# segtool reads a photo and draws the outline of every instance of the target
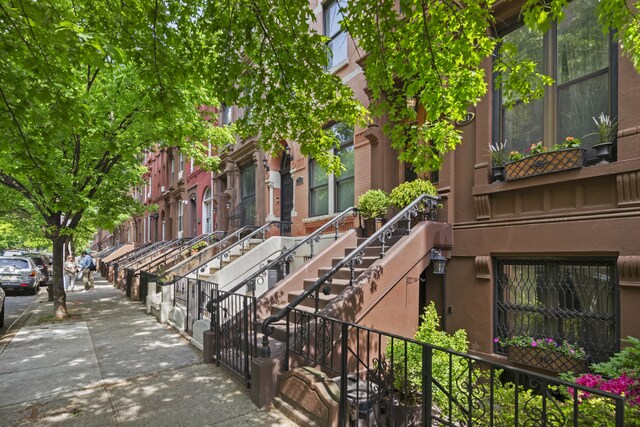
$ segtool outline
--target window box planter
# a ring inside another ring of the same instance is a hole
[[[543,348],[529,347],[521,347],[510,345],[507,349],[507,356],[509,360],[515,363],[532,367],[558,373],[570,371],[574,373],[583,373],[587,371],[588,365],[586,359],[580,359],[558,352]]]
[[[506,180],[513,180],[533,176],[562,171],[579,168],[583,167],[586,159],[586,149],[580,148],[573,148],[562,150],[546,152],[529,156],[517,161],[506,163],[504,172]]]

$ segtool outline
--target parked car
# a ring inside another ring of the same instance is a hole
[[[10,289],[24,290],[33,295],[37,294],[38,287],[43,279],[42,274],[32,259],[28,257],[11,256],[11,257],[2,256],[0,259],[0,288],[5,290]]]
[[[4,311],[5,305],[5,294],[4,290],[0,287],[0,327],[1,329],[4,325],[4,317],[5,309]]]
[[[53,276],[51,268],[51,263],[49,259],[45,255],[33,253],[25,253],[24,256],[31,258],[35,263],[38,268],[42,274],[42,280],[39,284],[39,286],[45,286]]]
[[[23,255],[23,251],[19,250],[6,250],[3,252],[3,256],[21,256]]]

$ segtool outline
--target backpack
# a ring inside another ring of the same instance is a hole
[[[90,258],[90,262],[89,267],[88,266],[89,271],[97,271],[95,262],[93,258]]]

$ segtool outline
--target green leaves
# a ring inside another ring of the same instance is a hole
[[[345,24],[367,54],[364,68],[368,84],[379,103],[373,109],[377,114],[388,113],[391,123],[386,130],[392,140],[392,146],[400,152],[400,159],[413,163],[417,172],[439,169],[444,154],[461,142],[461,135],[453,123],[466,115],[467,108],[477,103],[487,90],[481,64],[492,52],[496,42],[486,31],[493,21],[490,11],[491,3],[477,1],[465,2],[464,9],[448,2],[408,0],[401,2],[401,14],[390,0],[382,1],[373,6],[367,0],[357,0],[350,3]],[[417,115],[413,108],[408,108],[406,99],[416,97],[425,112],[424,124],[416,124]]]

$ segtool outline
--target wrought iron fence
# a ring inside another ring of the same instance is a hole
[[[312,364],[333,377],[340,389],[340,425],[377,426],[421,425],[466,426],[538,426],[625,425],[625,402],[623,397],[500,364],[491,360],[457,352],[365,327],[293,309],[287,316],[285,369],[288,369],[290,359],[297,364]]]
[[[186,308],[188,305],[188,284],[189,278],[180,276],[175,279],[174,284],[174,294],[173,305]]]
[[[619,323],[618,319],[619,293],[616,276],[615,259],[497,259],[496,264],[496,336],[503,338],[526,335],[535,338],[551,338],[558,342],[569,342],[581,345],[594,362],[605,361],[618,349]],[[496,351],[506,354],[506,349],[497,346]]]
[[[184,276],[175,277],[174,283],[174,294],[173,305],[178,306],[184,309],[186,318],[185,331],[189,333],[193,333],[193,324],[198,320],[210,317],[207,307],[210,300],[210,295],[213,290],[217,290],[218,285],[215,283],[193,278],[189,278]]]
[[[126,287],[125,294],[127,297],[131,297],[133,281],[134,280],[135,272],[133,269],[127,269],[125,270],[126,274]],[[116,272],[117,274],[117,269]]]
[[[247,387],[251,387],[251,360],[256,357],[257,345],[257,332],[256,327],[257,311],[256,298],[252,296],[230,293],[213,288],[209,294],[209,299],[206,305],[207,309],[211,314],[211,323],[210,330],[214,333],[215,351],[215,361],[217,365],[222,364],[239,375],[245,380]]]

